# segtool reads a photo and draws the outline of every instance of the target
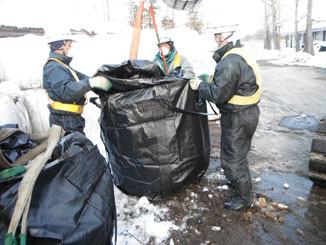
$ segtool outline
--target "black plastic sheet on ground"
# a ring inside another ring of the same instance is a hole
[[[181,71],[176,70],[176,77],[165,77],[157,65],[149,61],[139,60],[125,61],[120,65],[104,65],[96,72],[107,77],[112,81],[113,86],[109,93],[99,93],[102,106],[100,121],[102,139],[106,147],[113,172],[114,182],[124,193],[139,196],[146,196],[152,199],[157,199],[167,197],[181,191],[193,182],[200,179],[205,172],[209,163],[210,147],[208,121],[207,117],[179,111],[206,112],[206,102],[197,98],[197,93],[190,89],[188,81],[178,76]]]
[[[112,236],[116,220],[115,205],[112,180],[110,167],[107,164],[105,159],[87,138],[79,133],[73,133],[63,138],[53,152],[52,159],[57,159],[47,164],[37,180],[34,189],[28,219],[28,229],[27,244],[40,245],[79,244],[77,245],[102,244],[111,244]],[[4,243],[4,236],[7,232],[10,221],[14,210],[17,197],[17,193],[21,180],[14,176],[12,179],[0,181],[0,244]],[[20,225],[17,230],[17,237],[20,232]]]

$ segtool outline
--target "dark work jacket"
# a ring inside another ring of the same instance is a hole
[[[248,96],[252,95],[257,91],[258,87],[256,83],[256,77],[252,69],[240,55],[236,54],[230,54],[223,58],[224,54],[233,48],[241,47],[240,41],[237,41],[236,46],[231,42],[215,52],[213,56],[214,59],[217,63],[214,74],[214,83],[208,83],[202,82],[199,87],[199,95],[207,100],[216,104],[222,114],[232,112],[241,111],[247,108],[252,107],[259,103],[247,105],[241,105],[229,104],[228,101],[235,95]]]
[[[91,90],[89,82],[89,77],[75,70],[80,81],[77,83],[74,77],[70,70],[58,62],[51,60],[45,64],[43,71],[43,87],[47,92],[49,97],[54,101],[58,101],[64,103],[82,105],[85,103],[84,95]],[[61,55],[54,52],[50,52],[49,58],[54,58],[59,60],[65,64],[69,66],[70,62],[72,61],[72,57]],[[51,113],[69,115],[76,115],[76,113],[56,110],[52,109],[50,105],[47,105]]]

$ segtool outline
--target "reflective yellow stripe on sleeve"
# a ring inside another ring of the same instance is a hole
[[[174,61],[174,68],[178,67],[179,65],[180,67],[180,54],[177,53],[175,56]]]
[[[253,70],[254,73],[256,78],[256,84],[258,85],[258,89],[257,90],[254,94],[250,96],[245,96],[235,95],[227,102],[230,104],[243,105],[247,105],[254,104],[258,102],[259,102],[261,93],[261,78],[259,69],[258,65],[254,59],[247,53],[244,47],[239,47],[241,48],[234,48],[232,49],[223,56],[222,59],[226,57],[227,55],[232,54],[236,54],[240,55]]]

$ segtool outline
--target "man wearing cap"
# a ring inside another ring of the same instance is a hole
[[[86,100],[85,94],[93,89],[99,89],[104,91],[108,91],[112,85],[108,79],[102,76],[99,76],[91,78],[71,68],[69,65],[73,58],[68,56],[73,40],[71,33],[63,34],[53,35],[48,38],[48,44],[50,47],[50,53],[47,61],[43,68],[43,87],[47,92],[50,102],[48,106],[50,113],[49,121],[51,127],[53,123],[60,126],[67,131],[78,131],[84,134],[85,120],[82,116],[83,108],[85,104]]]
[[[236,197],[229,202],[224,203],[225,208],[233,210],[238,210],[250,208],[252,204],[250,171],[247,156],[251,146],[251,141],[257,127],[260,113],[258,105],[260,100],[261,80],[259,68],[256,62],[250,55],[240,41],[234,34],[237,32],[238,25],[224,25],[214,29],[214,36],[219,48],[214,52],[213,59],[217,62],[213,76],[202,75],[198,78],[190,80],[190,85],[193,90],[198,90],[199,96],[215,103],[221,113],[221,150],[220,154],[221,164],[228,179],[236,192]]]
[[[184,56],[179,54],[176,49],[173,42],[172,38],[171,38],[167,36],[163,36],[160,41],[160,45],[159,43],[158,46],[162,51],[165,58],[166,63],[167,67],[166,67],[168,72],[166,72],[166,71],[162,55],[160,51],[156,54],[154,59],[153,62],[156,62],[164,73],[165,75],[170,74],[172,74],[170,72],[174,69],[178,67],[181,67],[182,73],[182,77],[190,79],[191,78],[195,77],[195,72],[194,74],[193,68],[189,61]]]

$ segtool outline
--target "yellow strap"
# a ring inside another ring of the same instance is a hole
[[[83,113],[83,109],[84,105],[78,105],[74,104],[62,103],[58,101],[52,101],[48,95],[49,102],[50,100],[50,105],[53,109],[63,111],[71,112],[81,114]],[[78,77],[76,72],[70,68],[70,67],[59,60],[54,58],[49,58],[49,60],[53,60],[56,61],[66,67],[72,74],[77,82],[81,81],[80,80]],[[84,95],[84,98],[87,99],[86,95]]]
[[[53,60],[58,62],[64,66],[68,69],[69,69],[72,74],[77,82],[81,81],[80,80],[78,77],[76,72],[70,68],[70,67],[59,60],[55,58],[49,58],[49,60]]]
[[[254,94],[250,96],[245,96],[235,95],[227,102],[231,104],[242,105],[248,105],[257,103],[260,99],[261,89],[261,79],[259,67],[255,60],[247,53],[244,47],[239,47],[241,48],[234,48],[227,52],[222,58],[222,59],[226,57],[227,55],[231,54],[235,54],[240,55],[253,70],[254,73],[256,78],[256,84],[258,85],[258,89],[257,90]]]
[[[180,55],[178,53],[175,55],[174,62],[174,68],[178,67],[179,65],[180,67]]]
[[[70,68],[70,67],[59,60],[55,58],[50,58],[47,60],[53,60],[58,62],[64,66],[68,69],[69,69],[69,70],[72,74],[76,81],[79,82],[80,80],[78,77],[76,72]],[[87,97],[88,96],[84,95],[84,98],[87,99]]]
[[[81,114],[83,113],[83,110],[84,106],[82,105],[71,104],[63,103],[56,101],[52,101],[50,104],[53,109],[58,110],[71,112]]]

